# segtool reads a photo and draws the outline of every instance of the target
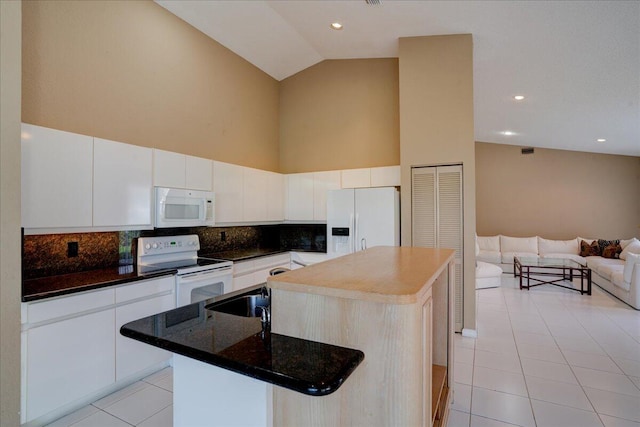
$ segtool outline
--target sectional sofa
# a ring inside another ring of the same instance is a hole
[[[613,254],[614,258],[609,258],[584,252],[587,246],[594,248],[600,243],[608,241],[580,237],[569,240],[551,240],[538,237],[514,237],[499,235],[497,236],[477,236],[476,243],[477,261],[487,262],[498,265],[507,273],[514,273],[513,264],[514,256],[524,257],[565,258],[574,260],[589,267],[592,271],[592,282],[634,308],[640,311],[640,241],[636,238],[625,240],[613,241],[620,245],[618,251]]]

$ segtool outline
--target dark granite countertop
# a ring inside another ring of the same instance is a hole
[[[27,302],[85,291],[157,277],[176,274],[176,270],[165,270],[144,274],[139,274],[133,265],[86,271],[77,273],[53,276],[43,278],[24,280],[22,284],[22,302]]]
[[[252,249],[243,249],[212,253],[203,254],[199,252],[199,256],[206,258],[210,258],[226,260],[236,262],[244,261],[265,256],[275,255],[289,252],[290,250],[275,248],[256,248]]]
[[[203,301],[137,320],[123,325],[119,333],[125,336],[179,354],[247,376],[312,396],[324,396],[337,390],[365,357],[361,351],[285,336],[263,331],[260,319],[232,315],[207,309],[207,301]],[[226,299],[227,295],[216,299]]]

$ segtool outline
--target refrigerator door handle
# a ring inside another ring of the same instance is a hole
[[[355,215],[354,238],[354,251],[355,253],[358,249],[357,250],[358,231],[358,223],[359,215],[357,212]]]
[[[351,213],[349,219],[349,227],[350,231],[349,236],[349,250],[351,253],[355,252],[355,238],[354,215],[355,214]]]

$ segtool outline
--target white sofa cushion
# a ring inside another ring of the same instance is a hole
[[[626,246],[634,241],[638,241],[638,239],[634,237],[633,238],[624,240],[622,238],[620,241],[620,245],[623,250],[627,247]]]
[[[503,263],[513,263],[514,256],[532,258],[538,258],[538,237],[526,237],[522,238],[518,237],[512,237],[500,235],[500,245]]]
[[[588,256],[587,259],[587,266],[599,275],[605,279],[610,280],[611,274],[613,270],[609,267],[614,265],[624,266],[624,261],[617,259],[613,259],[603,258],[599,256]]]
[[[485,262],[498,264],[502,262],[501,256],[500,252],[492,251],[488,251],[480,250],[480,251],[476,257],[477,261],[481,261]]]
[[[519,253],[538,254],[538,237],[514,237],[504,236],[500,235],[500,249],[502,253]]]
[[[477,236],[477,241],[480,251],[499,252],[501,251],[500,244],[500,235],[494,236]]]
[[[550,240],[538,237],[538,252],[541,256],[546,257],[551,257],[547,254],[568,254],[579,255],[579,243],[577,239],[565,240]]]
[[[629,253],[626,258],[624,266],[623,277],[625,282],[630,283],[632,278],[633,269],[635,264],[640,264],[640,255],[638,254]],[[635,268],[640,268],[639,266]]]
[[[629,282],[625,282],[623,276],[623,272],[622,272],[617,271],[612,273],[611,277],[611,281],[613,285],[623,289],[626,291],[630,291],[630,284]]]
[[[631,253],[636,254],[640,254],[640,240],[634,238],[625,245],[622,252],[620,254],[620,259],[626,260],[628,254]]]
[[[476,269],[476,278],[498,277],[502,275],[503,271],[502,268],[496,265],[484,262],[478,262]]]

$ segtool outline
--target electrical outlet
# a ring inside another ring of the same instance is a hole
[[[226,241],[226,233],[225,231],[221,231],[220,235],[221,239],[222,242]]]
[[[79,248],[78,242],[68,242],[67,255],[69,257],[77,257]]]

